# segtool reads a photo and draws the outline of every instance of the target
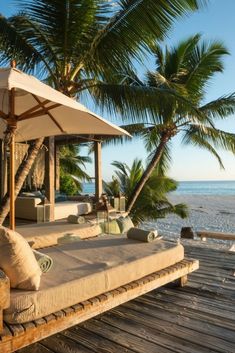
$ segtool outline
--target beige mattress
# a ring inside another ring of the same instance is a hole
[[[144,243],[128,239],[123,236],[119,237],[112,236],[106,236],[45,249],[42,251],[53,258],[54,264],[50,272],[43,274],[39,291],[11,290],[11,301],[10,308],[4,311],[4,320],[10,323],[22,323],[37,319],[49,314],[93,297],[123,285],[181,261],[184,257],[184,251],[183,246],[161,240],[150,243]]]
[[[28,242],[32,242],[34,243],[32,247],[35,249],[45,248],[46,247],[55,245],[58,243],[58,239],[65,236],[67,234],[72,234],[78,236],[82,239],[84,238],[95,237],[101,233],[101,227],[97,224],[70,224],[66,221],[58,221],[54,222],[35,224],[30,224],[22,226],[18,226],[15,231],[19,232]]]

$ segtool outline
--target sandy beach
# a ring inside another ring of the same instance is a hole
[[[179,238],[181,229],[183,227],[188,226],[192,227],[194,231],[202,230],[206,230],[235,233],[235,195],[231,196],[197,195],[175,195],[170,197],[171,203],[184,203],[188,205],[190,213],[188,218],[183,220],[173,215],[166,216],[168,217],[154,222],[148,222],[143,225],[147,228],[157,228],[160,234],[174,239]],[[213,240],[214,242],[223,242],[219,240]]]

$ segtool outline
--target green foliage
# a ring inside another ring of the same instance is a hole
[[[60,182],[60,191],[61,191],[69,195],[73,195],[78,193],[82,191],[82,181],[90,181],[90,177],[83,169],[86,168],[85,164],[91,162],[90,157],[86,156],[80,156],[80,146],[76,145],[67,145],[60,147],[60,171],[61,175]]]
[[[167,199],[168,193],[177,190],[177,182],[163,175],[156,169],[152,174],[150,178],[143,188],[132,209],[130,215],[134,223],[137,224],[147,220],[152,220],[164,217],[171,212],[182,218],[187,217],[188,213],[187,206],[183,204],[178,204],[174,205]],[[113,164],[116,168],[115,174],[112,181],[104,184],[104,189],[107,194],[111,196],[117,196],[120,192],[126,196],[126,200],[127,202],[140,178],[143,174],[144,170],[141,160],[135,159],[131,167],[130,167],[123,163],[115,161]]]
[[[148,122],[138,120],[135,131],[135,136],[143,136],[147,149],[150,153],[150,160],[148,165],[140,180],[136,185],[128,202],[127,209],[129,212],[137,200],[139,193],[157,165],[164,171],[168,167],[171,158],[170,147],[171,139],[179,133],[184,144],[190,144],[206,150],[212,154],[217,160],[221,168],[223,168],[222,161],[217,151],[218,149],[222,149],[230,151],[235,154],[235,134],[229,133],[216,128],[215,123],[218,118],[223,119],[231,114],[235,113],[235,92],[231,94],[220,97],[216,100],[206,104],[204,103],[205,99],[206,89],[214,76],[218,73],[223,72],[223,57],[229,53],[222,43],[216,41],[212,42],[202,41],[198,34],[181,42],[175,47],[171,48],[162,48],[158,45],[152,48],[156,59],[156,71],[146,73],[146,80],[142,82],[133,74],[132,84],[138,87],[144,87],[151,93],[155,89],[170,89],[175,91],[179,95],[187,100],[180,100],[173,96],[169,96],[169,99],[163,96],[160,100],[151,103],[142,108],[148,117]],[[133,129],[133,120],[130,118],[130,128]],[[187,102],[191,100],[194,110]],[[128,79],[129,83],[131,79],[130,73]],[[155,111],[151,106],[155,104]],[[145,125],[141,128],[141,123]]]
[[[103,185],[105,192],[107,195],[117,197],[120,195],[121,191],[120,183],[118,179],[114,176],[112,177],[112,181],[108,182],[103,181]]]
[[[69,196],[79,194],[77,193],[81,191],[81,188],[77,186],[77,185],[74,180],[70,175],[66,174],[61,174],[60,179],[60,192],[64,193]]]
[[[211,81],[216,74],[223,72],[224,68],[223,61],[228,52],[224,45],[217,41],[203,41],[200,35],[198,34],[180,42],[177,46],[171,48],[155,45],[152,50],[156,60],[156,71],[146,73],[145,81],[138,78],[134,72],[128,74],[128,85],[135,86],[138,92],[145,90],[149,97],[150,102],[142,98],[138,97],[142,103],[138,103],[142,112],[141,117],[137,113],[134,120],[130,115],[129,122],[122,126],[135,136],[144,138],[147,150],[151,153],[155,151],[164,133],[171,138],[180,133],[182,138],[183,143],[192,144],[207,150],[215,156],[222,167],[221,159],[216,151],[219,148],[230,151],[234,153],[235,149],[235,135],[222,131],[215,126],[217,120],[226,118],[235,113],[235,92],[230,94],[225,95],[205,104],[205,95]],[[172,95],[160,95],[158,100],[154,100],[153,91],[163,89],[174,90],[179,96],[183,96],[181,100]],[[170,158],[170,151],[168,147],[166,160]],[[193,104],[193,106],[189,104],[190,100]]]
[[[128,111],[134,116],[134,103],[127,102],[129,99],[138,103],[139,97],[135,99],[136,88],[128,92],[127,86],[117,82],[116,78],[120,73],[132,71],[134,61],[143,62],[144,57],[156,41],[162,40],[176,20],[200,8],[207,3],[207,0],[175,0],[167,1],[145,0],[121,0],[117,1],[89,0],[17,0],[13,3],[19,11],[11,18],[0,17],[0,48],[1,52],[0,63],[5,64],[15,57],[19,68],[36,73],[41,79],[45,79],[51,86],[70,96],[80,95],[81,92],[89,92],[100,105],[117,113],[122,113],[118,99],[120,95],[124,112]],[[152,95],[157,99],[161,91],[155,90]],[[142,99],[149,100],[143,91],[141,95]]]

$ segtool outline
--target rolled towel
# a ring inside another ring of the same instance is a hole
[[[63,244],[70,243],[74,242],[81,241],[81,238],[79,236],[72,233],[70,235],[69,233],[60,238],[58,238],[58,244]]]
[[[67,219],[68,224],[69,223],[78,224],[84,224],[85,222],[85,218],[81,216],[73,215],[69,215]]]
[[[127,238],[136,240],[144,242],[149,242],[154,241],[157,237],[157,232],[155,231],[150,231],[137,228],[132,227],[132,228],[129,229],[127,233]]]
[[[48,272],[51,268],[53,264],[53,259],[47,255],[44,254],[38,251],[34,250],[33,251],[34,255],[37,261],[42,272],[44,273]]]

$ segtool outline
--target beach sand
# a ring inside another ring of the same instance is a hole
[[[192,227],[194,231],[205,230],[217,231],[222,232],[235,233],[235,195],[231,196],[222,196],[200,195],[175,195],[169,197],[172,203],[184,203],[188,205],[190,212],[189,217],[184,220],[174,215],[170,215],[163,219],[152,222],[145,222],[144,227],[148,229],[153,228],[157,228],[159,233],[160,234],[173,239],[179,239],[181,228],[187,226]],[[221,240],[211,240],[216,243],[221,243]],[[233,242],[229,243],[233,245]]]

